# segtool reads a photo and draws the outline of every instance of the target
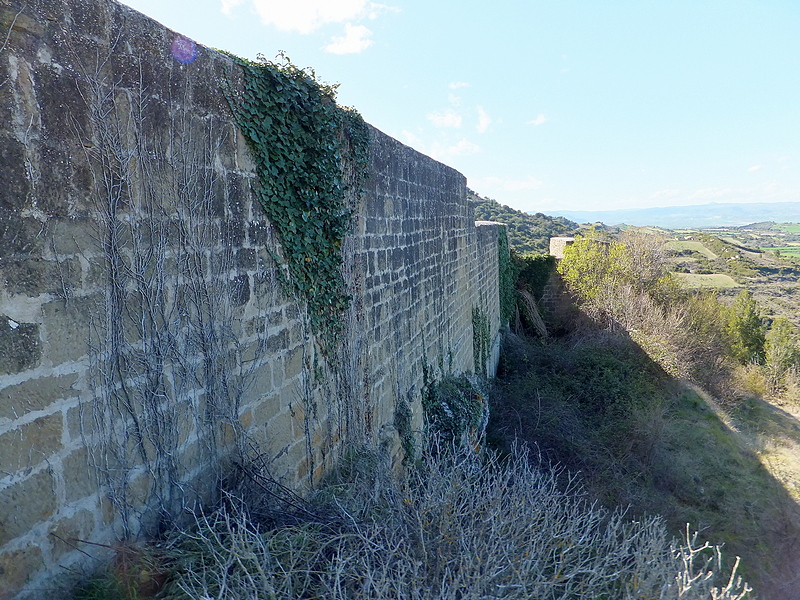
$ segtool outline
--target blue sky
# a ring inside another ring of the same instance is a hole
[[[125,0],[127,4],[200,43],[253,59],[259,53],[271,59],[282,49],[300,67],[312,67],[323,81],[340,84],[338,102],[357,108],[368,122],[403,142],[463,172],[471,188],[520,210],[548,212],[733,202],[800,201],[800,2],[796,0],[548,0],[498,0],[494,2],[414,0],[282,0]]]

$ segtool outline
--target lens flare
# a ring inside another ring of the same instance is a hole
[[[175,59],[182,64],[187,64],[193,62],[197,55],[197,50],[196,43],[192,40],[182,35],[177,35],[174,40],[171,47],[172,53]]]

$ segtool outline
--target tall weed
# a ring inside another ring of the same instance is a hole
[[[690,537],[681,544],[670,540],[658,517],[635,521],[618,511],[610,512],[586,501],[570,476],[532,462],[527,454],[515,448],[503,462],[492,455],[482,462],[471,449],[449,454],[447,460],[426,459],[405,478],[394,478],[387,464],[366,454],[355,458],[347,468],[347,478],[334,481],[318,496],[316,510],[330,516],[325,523],[313,520],[273,529],[261,528],[249,515],[246,507],[233,499],[211,514],[198,514],[193,530],[174,539],[183,556],[169,598],[247,600],[294,598],[367,599],[372,598],[473,600],[491,598],[592,599],[699,598],[740,599],[746,596],[748,587],[735,575],[720,581],[715,574],[722,567],[720,553]]]

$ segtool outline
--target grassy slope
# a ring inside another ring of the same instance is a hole
[[[688,524],[713,543],[725,543],[727,556],[742,556],[745,576],[760,590],[762,597],[777,600],[794,597],[781,586],[800,586],[796,578],[800,555],[792,545],[800,536],[800,511],[794,499],[774,473],[764,466],[760,446],[778,443],[777,429],[788,433],[791,444],[800,444],[800,422],[786,413],[761,409],[763,414],[725,414],[702,392],[670,379],[632,342],[623,338],[573,337],[544,344],[528,344],[517,339],[506,345],[501,372],[494,394],[489,434],[490,443],[503,447],[516,437],[538,448],[544,456],[580,473],[592,494],[607,506],[629,505],[635,514],[663,514],[675,536]],[[624,412],[598,411],[598,405],[607,407],[623,398]],[[748,419],[753,423],[748,429],[739,423]]]
[[[704,274],[682,273],[677,273],[678,278],[685,286],[698,289],[703,288],[723,289],[736,288],[740,287],[738,283],[729,276],[724,274]]]

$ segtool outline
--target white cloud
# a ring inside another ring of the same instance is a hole
[[[471,86],[469,85],[471,84],[464,82],[452,82],[449,84],[449,88],[453,90],[454,90]]]
[[[437,142],[433,144],[430,150],[430,156],[437,160],[444,161],[452,157],[473,155],[481,151],[481,147],[464,138],[454,144],[447,146],[441,144]]]
[[[376,3],[369,3],[367,16],[370,20],[374,20],[378,18],[381,14],[387,13],[399,13],[401,12],[400,8]]]
[[[748,172],[753,172],[761,170],[763,167],[763,165],[756,165],[747,169]]]
[[[482,106],[477,106],[478,116],[478,123],[476,128],[479,133],[485,133],[488,129],[492,122],[492,118],[485,111]]]
[[[221,0],[221,10],[223,14],[230,15],[233,8],[243,3],[245,0]]]
[[[458,96],[452,93],[448,93],[448,101],[454,106],[460,106],[461,102],[461,97]]]
[[[366,0],[293,0],[289,2],[282,0],[251,0],[254,8],[263,23],[267,25],[272,25],[281,30],[308,34],[314,31],[324,24],[329,23],[339,23],[369,16],[372,5]],[[222,0],[223,12],[243,2],[243,0]]]
[[[347,23],[345,27],[345,35],[332,38],[331,43],[324,48],[327,52],[335,54],[351,54],[361,52],[373,44],[373,42],[370,38],[372,33],[368,28],[362,25],[354,25]]]
[[[540,113],[539,113],[536,118],[530,121],[527,121],[526,124],[531,125],[538,126],[546,122],[547,120],[544,114]]]
[[[430,113],[427,117],[435,126],[439,127],[456,128],[460,128],[462,124],[462,117],[457,113],[449,109],[441,112]]]

